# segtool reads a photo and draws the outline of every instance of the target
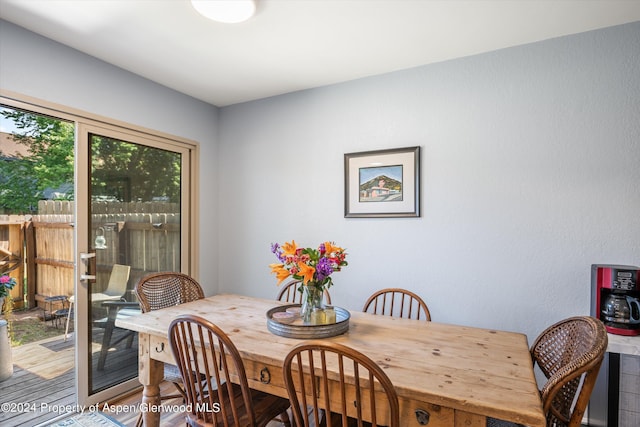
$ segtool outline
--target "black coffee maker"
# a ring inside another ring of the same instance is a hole
[[[614,334],[631,336],[640,334],[640,267],[620,265],[613,265],[593,264],[591,273],[592,283],[592,300],[591,315],[603,321],[608,332]]]

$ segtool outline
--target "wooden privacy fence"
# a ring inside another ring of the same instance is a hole
[[[123,264],[132,267],[127,289],[132,289],[139,278],[150,272],[180,270],[180,217],[178,204],[166,203],[130,203],[94,202],[89,247],[96,248],[96,282],[91,284],[90,292],[100,292],[107,286],[112,264]],[[38,216],[25,217],[20,221],[16,219],[11,232],[3,232],[0,226],[0,249],[5,247],[13,253],[22,257],[24,264],[11,274],[15,277],[27,278],[27,294],[14,295],[15,301],[22,301],[24,296],[29,306],[43,305],[44,298],[59,295],[71,296],[74,291],[74,267],[75,263],[73,201],[43,201],[39,203]],[[104,237],[104,245],[95,245],[97,236]],[[78,267],[84,270],[84,265],[79,262]]]
[[[0,274],[6,274],[15,279],[17,284],[10,292],[15,308],[22,308],[24,305],[24,297],[25,293],[24,284],[25,273],[24,266],[24,252],[25,224],[23,216],[16,216],[0,215]]]
[[[34,291],[33,295],[29,292],[27,296],[30,307],[34,306],[34,300],[41,304],[45,297],[62,295],[68,296],[73,294],[74,276],[74,215],[54,214],[52,215],[34,215],[30,225],[26,228],[33,231],[27,233],[27,255],[26,263],[29,271],[34,274]]]

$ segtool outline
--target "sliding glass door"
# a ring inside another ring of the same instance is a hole
[[[148,273],[160,271],[179,271],[197,276],[197,262],[193,255],[197,242],[193,231],[196,226],[195,202],[197,145],[191,141],[155,134],[143,129],[110,124],[90,114],[63,111],[60,106],[34,100],[25,101],[4,95],[0,96],[2,117],[0,123],[1,175],[0,214],[28,213],[28,238],[34,249],[26,249],[24,273],[11,272],[25,285],[15,287],[17,309],[22,302],[31,309],[38,305],[51,324],[51,313],[66,312],[56,322],[60,334],[53,343],[67,349],[75,342],[75,360],[59,361],[68,351],[39,350],[42,363],[56,363],[55,377],[50,369],[46,371],[54,386],[47,389],[46,402],[51,405],[69,405],[71,397],[84,406],[104,402],[138,385],[138,337],[116,326],[118,317],[139,315],[140,311],[133,290],[138,279]],[[40,404],[41,396],[30,393],[26,384],[14,386],[16,402]],[[37,361],[24,366],[14,358],[14,369],[41,375]],[[74,367],[76,393],[70,393],[66,377]],[[42,413],[34,416],[55,417],[56,413]]]
[[[138,335],[117,327],[117,319],[139,315],[140,311],[134,290],[136,282],[146,274],[161,271],[189,271],[189,248],[190,165],[191,153],[188,147],[173,144],[144,135],[81,124],[79,132],[81,140],[79,146],[87,149],[79,152],[78,172],[79,192],[86,202],[79,211],[78,226],[87,228],[78,234],[85,236],[77,241],[80,251],[80,284],[77,297],[84,303],[79,305],[77,318],[78,334],[78,386],[80,403],[90,404],[104,401],[110,397],[139,384],[136,378],[138,371]]]

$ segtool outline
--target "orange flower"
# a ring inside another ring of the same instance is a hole
[[[298,247],[294,239],[289,242],[286,242],[282,245],[275,243],[271,243],[271,251],[278,259],[279,263],[275,264],[268,264],[271,269],[271,273],[275,274],[278,280],[278,286],[284,280],[289,277],[302,281],[303,285],[308,286],[313,283],[316,287],[324,288],[332,286],[332,280],[330,276],[333,272],[340,271],[340,268],[348,264],[345,260],[346,256],[344,249],[329,241],[321,243],[317,248],[303,247]]]
[[[278,281],[277,285],[278,285],[290,275],[290,272],[286,269],[285,269],[283,264],[280,264],[276,263],[274,264],[270,264],[269,267],[271,268],[271,272],[275,274]]]
[[[296,255],[297,247],[295,240],[293,240],[289,243],[285,242],[282,246],[284,256],[285,255],[292,255],[290,256]]]
[[[325,242],[324,244],[326,253],[330,255],[334,253],[335,252],[340,252],[344,250],[341,247],[335,246],[331,243],[333,242]]]
[[[303,284],[307,285],[306,284],[310,281],[313,281],[315,270],[315,268],[308,265],[302,262],[298,262],[298,266],[300,269],[298,275],[303,277]]]

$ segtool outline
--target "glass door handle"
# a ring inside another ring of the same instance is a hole
[[[86,281],[84,282],[93,281],[97,280],[95,274],[90,274],[91,267],[95,265],[95,261],[96,253],[80,253],[80,257],[81,261],[85,264],[85,273],[80,275],[80,281]]]

